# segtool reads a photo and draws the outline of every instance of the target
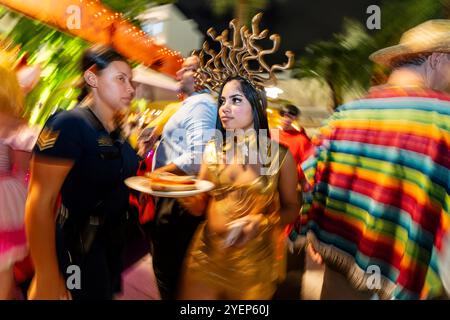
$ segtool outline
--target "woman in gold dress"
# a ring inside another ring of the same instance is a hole
[[[223,83],[220,91],[217,127],[219,135],[206,146],[199,178],[213,182],[215,186],[214,190],[206,194],[188,198],[180,198],[179,201],[194,215],[206,215],[206,220],[199,228],[193,239],[185,261],[185,267],[179,298],[186,299],[270,299],[275,291],[277,283],[282,273],[284,254],[283,227],[296,219],[300,209],[296,192],[297,181],[296,166],[292,156],[286,148],[270,140],[267,119],[265,111],[265,97],[247,79],[240,77],[231,77]]]

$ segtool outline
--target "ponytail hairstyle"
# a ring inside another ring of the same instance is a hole
[[[83,55],[81,61],[81,67],[83,73],[94,67],[97,72],[100,72],[108,67],[111,62],[118,61],[122,61],[128,63],[126,59],[121,55],[113,49],[109,47],[101,45],[97,45],[86,50]],[[89,93],[89,86],[83,79],[83,83],[81,87],[81,92],[77,98],[78,102],[83,101]]]

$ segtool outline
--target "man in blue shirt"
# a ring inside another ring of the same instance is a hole
[[[199,59],[194,55],[185,60],[177,75],[179,83],[179,91],[187,97],[177,112],[167,122],[162,133],[161,140],[157,148],[154,163],[154,172],[169,172],[179,175],[198,175],[201,163],[203,150],[207,142],[211,139],[216,126],[217,112],[217,104],[211,95],[205,91],[196,91],[195,78],[195,72],[199,66]],[[175,299],[183,262],[185,254],[196,228],[203,218],[192,216],[187,210],[183,209],[175,199],[169,198],[156,198],[155,218],[150,227],[150,233],[152,244],[153,267],[162,299]]]

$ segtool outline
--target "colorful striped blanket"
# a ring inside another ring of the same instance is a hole
[[[321,131],[321,136],[315,154],[303,163],[302,167],[314,191],[307,196],[301,222],[290,235],[291,241],[306,236],[323,256],[325,261],[344,274],[355,287],[361,290],[373,290],[384,299],[426,299],[440,296],[443,288],[440,280],[437,260],[443,236],[450,226],[449,208],[450,204],[450,96],[420,88],[379,87],[371,90],[366,98],[343,105],[329,118]],[[381,275],[379,282],[374,277],[378,271]]]

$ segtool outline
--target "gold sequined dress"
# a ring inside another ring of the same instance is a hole
[[[275,291],[277,282],[283,277],[285,243],[282,231],[278,224],[280,207],[278,189],[279,170],[284,160],[287,149],[277,144],[277,150],[266,174],[261,175],[250,183],[240,184],[230,183],[221,172],[224,165],[220,165],[220,152],[216,149],[214,142],[210,142],[205,150],[205,158],[208,164],[208,179],[215,184],[215,189],[210,192],[210,204],[213,200],[216,205],[210,206],[211,210],[215,210],[214,214],[223,216],[228,222],[248,215],[263,213],[267,219],[260,226],[258,235],[247,243],[243,248],[229,247],[224,246],[225,235],[220,235],[208,229],[208,219],[199,227],[192,241],[186,260],[186,272],[190,275],[234,299],[270,299]]]

